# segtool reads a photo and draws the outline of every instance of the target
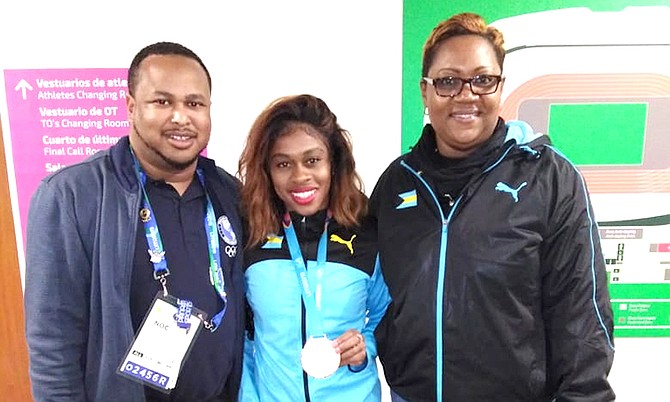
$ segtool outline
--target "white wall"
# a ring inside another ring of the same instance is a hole
[[[0,6],[0,69],[49,68],[127,67],[135,53],[142,47],[158,40],[177,41],[194,50],[205,62],[213,78],[213,134],[208,152],[225,168],[234,174],[243,141],[254,118],[272,99],[289,94],[310,93],[325,100],[338,117],[342,126],[351,132],[354,142],[354,153],[367,190],[371,190],[384,165],[397,155],[400,148],[402,11],[402,1],[368,1],[248,0],[232,2],[141,1],[47,1],[28,0]]]
[[[402,0],[356,0],[324,1],[290,0],[277,1],[245,0],[234,2],[187,2],[180,0],[146,1],[72,1],[26,0],[6,2],[0,7],[0,69],[127,67],[135,53],[143,46],[159,40],[178,41],[191,48],[203,58],[213,76],[213,134],[208,153],[222,166],[234,173],[245,136],[255,116],[273,99],[287,94],[310,93],[323,98],[337,115],[342,126],[351,132],[358,166],[369,193],[382,170],[400,151],[402,55]],[[656,401],[668,400],[668,392],[664,382],[670,357],[670,339],[617,339],[617,352],[611,380],[621,402]],[[6,116],[6,105],[0,99],[0,115]]]

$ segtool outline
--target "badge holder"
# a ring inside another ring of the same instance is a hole
[[[206,313],[170,295],[164,295],[161,290],[156,296],[122,362],[117,371],[120,375],[166,393],[170,393],[175,388],[180,371],[206,318]]]

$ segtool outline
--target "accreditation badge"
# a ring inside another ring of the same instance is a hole
[[[340,354],[336,352],[332,345],[332,341],[325,336],[320,337],[310,337],[305,344],[301,353],[301,361],[303,370],[310,376],[316,378],[325,378],[330,376],[339,368],[340,362]]]
[[[192,347],[206,317],[206,313],[196,308],[189,302],[159,292],[156,296],[120,366],[117,372],[123,376],[168,393],[175,388],[180,370]]]

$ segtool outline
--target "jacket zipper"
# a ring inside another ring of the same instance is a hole
[[[306,309],[301,296],[301,322],[302,342],[303,348],[307,341],[306,320]],[[311,402],[310,395],[309,387],[308,376],[305,371],[302,371],[303,381],[303,387],[305,398],[305,402]],[[303,257],[303,261],[307,270],[307,265],[308,257],[307,250],[308,244],[306,243],[303,248],[301,245],[301,250]],[[306,217],[303,216],[300,222],[300,228],[303,239],[307,228]]]
[[[301,300],[301,322],[302,342],[303,348],[306,343],[307,339],[306,340],[307,335],[306,330],[306,310],[303,302]],[[302,371],[303,381],[303,387],[305,398],[305,402],[310,402],[310,393],[309,388],[308,377],[304,370]]]

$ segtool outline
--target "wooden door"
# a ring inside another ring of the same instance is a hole
[[[9,190],[4,144],[1,123],[0,126],[0,291],[0,400],[7,401],[32,401],[29,385],[27,344],[25,340],[24,323],[23,294],[19,269],[18,257]]]

